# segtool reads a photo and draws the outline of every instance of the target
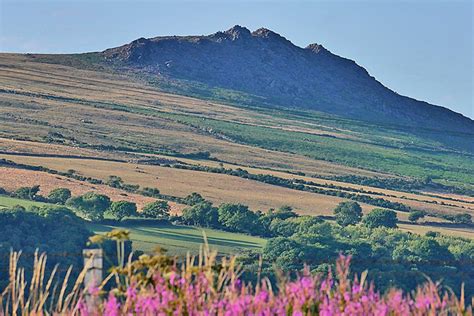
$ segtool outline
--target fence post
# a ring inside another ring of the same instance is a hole
[[[85,298],[87,306],[89,311],[97,310],[99,303],[99,297],[96,295],[91,295],[88,293],[89,289],[95,289],[101,284],[103,277],[103,253],[102,249],[83,249],[84,265],[87,268],[84,280],[84,284],[86,292]]]

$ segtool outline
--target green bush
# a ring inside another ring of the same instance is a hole
[[[70,197],[71,199],[71,192],[69,189],[65,188],[57,188],[49,192],[47,197],[48,201],[52,203],[59,204],[65,204]]]
[[[397,227],[397,216],[395,211],[384,209],[374,209],[364,217],[363,222],[367,227],[372,228],[380,227],[395,228]]]
[[[203,227],[218,227],[219,223],[218,219],[219,215],[217,209],[218,208],[213,207],[212,203],[208,202],[209,201],[205,201],[192,205],[194,206],[187,207],[183,212],[182,216],[182,220],[187,224],[195,225]]]
[[[190,206],[191,206],[204,202],[205,200],[199,193],[193,192],[184,198],[184,203]]]
[[[341,202],[334,211],[336,221],[339,225],[343,226],[354,225],[360,222],[362,218],[362,209],[357,202]]]
[[[47,252],[48,256],[47,266],[47,270],[52,269],[55,264],[61,264],[60,269],[66,269],[71,265],[79,269],[82,265],[82,250],[86,245],[88,239],[91,234],[85,225],[84,221],[78,217],[70,210],[64,207],[47,206],[38,209],[34,212],[28,211],[21,207],[0,210],[0,227],[2,227],[2,234],[0,234],[0,274],[0,285],[7,281],[8,273],[5,273],[8,263],[8,257],[11,250],[24,252],[20,258],[20,264],[25,267],[25,278],[29,281],[31,273],[30,269],[34,254],[37,249],[41,252]]]
[[[416,222],[420,219],[424,218],[426,216],[426,212],[417,210],[413,211],[412,211],[409,213],[408,220],[412,222]]]
[[[249,210],[248,206],[241,204],[235,204],[227,203],[219,206],[218,212],[218,219],[220,224],[225,228],[231,231],[248,233],[255,234],[256,230],[256,225],[258,221],[258,215],[250,210]]]

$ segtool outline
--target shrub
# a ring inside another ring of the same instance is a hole
[[[82,261],[81,254],[91,233],[84,224],[84,221],[79,218],[70,210],[64,207],[46,206],[36,210],[36,212],[27,211],[23,208],[19,207],[4,210],[0,210],[0,227],[2,227],[2,234],[0,234],[0,280],[0,286],[6,282],[8,273],[5,273],[9,254],[11,250],[20,251],[24,251],[20,262],[25,262],[26,258],[32,259],[34,254],[37,249],[41,252],[46,251],[52,255],[56,254],[49,263],[47,270],[52,269],[55,264],[61,264],[65,268],[72,264],[76,267],[82,266]],[[32,271],[31,266],[26,266],[26,277],[30,276]]]
[[[212,203],[208,202],[209,201],[205,201],[193,205],[193,206],[187,208],[183,211],[182,220],[187,224],[195,225],[205,227],[215,227],[219,226],[218,215],[217,208],[213,207]]]
[[[417,210],[413,211],[412,211],[409,213],[408,220],[412,222],[416,222],[420,219],[424,218],[426,216],[426,212]]]
[[[253,212],[246,206],[242,204],[235,204],[227,203],[219,206],[218,212],[218,219],[220,224],[227,229],[231,231],[240,232],[253,233],[256,225],[258,221],[258,216]]]
[[[470,214],[466,213],[462,214],[458,214],[454,215],[453,220],[454,223],[463,224],[472,224],[472,217]]]
[[[465,305],[463,296],[459,299],[450,292],[444,294],[436,284],[429,281],[411,294],[394,288],[384,294],[377,292],[366,279],[365,272],[352,278],[349,272],[350,257],[341,257],[335,264],[335,274],[330,272],[325,275],[312,275],[307,269],[296,279],[279,279],[279,291],[274,290],[267,281],[258,281],[255,286],[242,286],[242,281],[238,276],[233,259],[226,265],[217,263],[210,255],[198,260],[206,264],[185,263],[181,269],[176,268],[176,263],[164,256],[157,255],[153,257],[143,256],[126,268],[134,273],[129,274],[123,273],[124,281],[101,294],[97,289],[90,289],[87,294],[102,302],[89,311],[82,295],[76,307],[79,314],[118,315],[161,315],[173,311],[179,315],[329,315],[472,315],[472,308]]]
[[[123,181],[121,177],[113,175],[110,175],[107,181],[106,182],[107,185],[114,188],[121,188],[123,184]]]
[[[185,205],[186,204],[190,206],[193,206],[200,203],[204,202],[206,200],[198,193],[194,192],[184,198]]]
[[[155,188],[146,187],[141,190],[141,194],[145,196],[158,198],[159,196],[160,198],[160,193],[159,189]]]

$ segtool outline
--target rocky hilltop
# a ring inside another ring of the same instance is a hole
[[[474,133],[474,121],[448,109],[400,95],[381,84],[362,67],[352,60],[335,55],[320,44],[311,44],[304,48],[298,47],[282,36],[268,29],[261,28],[252,32],[245,27],[235,26],[228,30],[204,36],[166,36],[147,39],[141,38],[120,47],[108,49],[101,53],[107,62],[154,76],[186,82],[195,82],[210,88],[219,88],[237,91],[253,96],[263,105],[275,105],[296,108],[302,107],[352,118],[414,127],[466,133]]]

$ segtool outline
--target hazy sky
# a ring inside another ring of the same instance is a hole
[[[473,74],[473,5],[471,1],[408,1],[379,0],[365,1],[224,1],[108,1],[0,0],[0,52],[33,52],[56,53],[96,51],[123,44],[140,37],[151,37],[161,35],[174,35],[207,34],[227,29],[238,23],[253,30],[260,27],[269,28],[284,36],[295,44],[303,47],[315,42],[321,44],[334,53],[354,60],[385,85],[401,94],[448,107],[474,119]]]

